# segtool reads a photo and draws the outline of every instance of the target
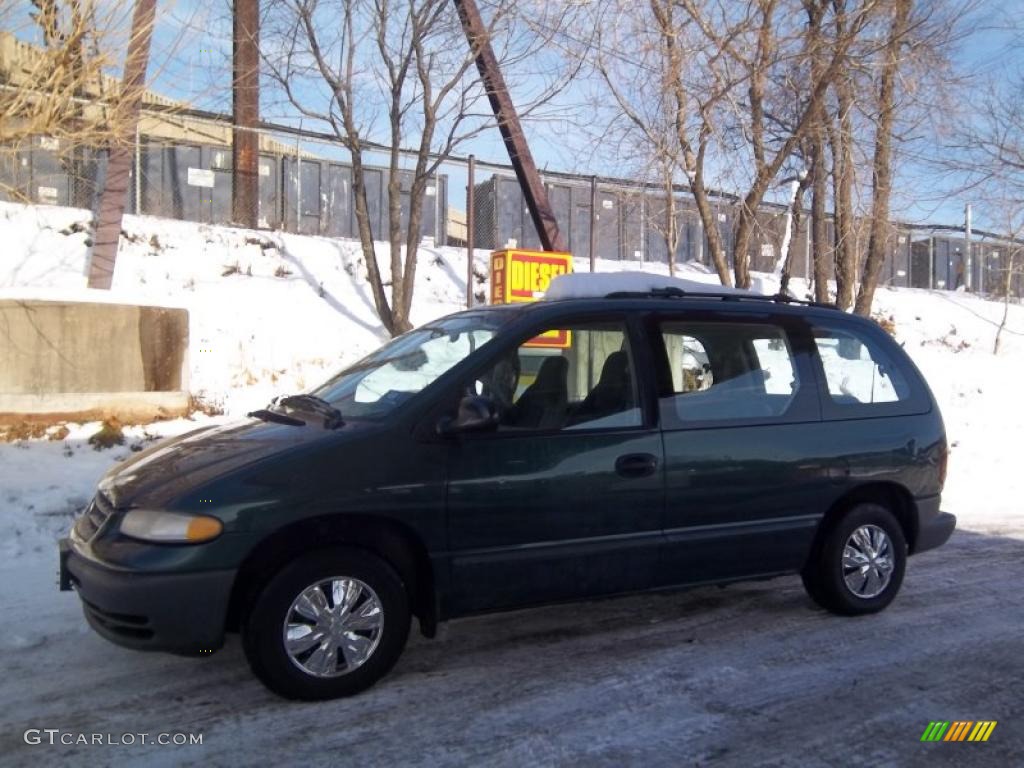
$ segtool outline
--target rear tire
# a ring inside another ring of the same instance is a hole
[[[402,652],[408,636],[410,621],[409,597],[402,582],[389,563],[365,551],[345,546],[306,553],[284,567],[269,581],[257,597],[243,624],[243,648],[254,674],[273,692],[290,699],[321,700],[353,695],[367,689],[391,670]]]
[[[819,606],[841,615],[861,615],[881,611],[891,603],[900,589],[906,568],[907,546],[903,531],[891,511],[878,503],[861,503],[852,507],[824,531],[819,543],[801,574],[806,591]]]

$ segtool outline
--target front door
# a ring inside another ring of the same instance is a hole
[[[640,403],[644,377],[638,378],[633,342],[623,317],[539,329],[466,382],[466,387],[494,400],[501,415],[499,428],[489,433],[461,435],[448,444],[448,506],[452,585],[451,613],[456,614],[645,588],[653,584],[657,571],[663,496],[661,436]]]

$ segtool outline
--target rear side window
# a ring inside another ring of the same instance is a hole
[[[893,361],[873,342],[849,329],[814,327],[813,332],[814,340],[821,363],[829,397],[834,404],[841,406],[894,403],[909,400],[911,392],[906,377]]]
[[[879,329],[853,322],[832,322],[815,317],[811,326],[814,350],[820,364],[817,368],[822,415],[827,420],[871,418],[927,413],[932,408],[932,401],[913,366],[896,344]]]
[[[672,391],[659,399],[662,423],[669,427],[698,423],[776,419],[788,415],[799,391],[799,378],[791,346],[783,328],[767,323],[748,323],[671,321],[661,323],[660,329],[671,376]]]

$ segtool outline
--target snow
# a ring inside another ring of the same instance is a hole
[[[121,302],[184,307],[190,311],[190,382],[194,395],[234,416],[264,405],[274,394],[310,390],[339,368],[364,356],[388,338],[376,315],[361,251],[356,242],[213,226],[141,216],[126,216],[112,291],[91,290],[85,287],[90,214],[85,210],[0,203],[0,240],[7,245],[0,275],[0,298],[41,298],[57,300]],[[411,317],[415,325],[465,307],[465,249],[422,247],[416,287],[417,301]],[[389,280],[390,261],[386,244],[378,244],[383,278]],[[477,251],[475,267],[481,276],[485,275],[488,253]],[[486,278],[474,285],[475,292],[486,288]]]
[[[649,293],[656,290],[675,289],[690,293],[714,291],[719,293],[740,294],[747,294],[752,292],[720,285],[717,281],[688,279],[641,271],[591,272],[577,272],[559,275],[552,280],[542,299],[550,301],[578,298],[590,298],[603,297],[615,292]]]
[[[68,424],[68,432],[0,444],[0,513],[7,535],[0,539],[0,602],[9,628],[0,637],[5,673],[0,685],[0,726],[5,734],[5,763],[146,764],[287,762],[446,765],[598,764],[875,765],[921,761],[919,736],[930,719],[999,719],[985,758],[989,765],[1012,765],[1024,751],[1024,731],[1012,719],[1023,683],[1019,630],[1024,621],[1024,530],[1019,440],[1024,431],[1024,306],[1012,305],[1000,355],[991,352],[1003,306],[968,294],[880,288],[875,308],[925,375],[942,409],[952,450],[943,508],[958,515],[958,532],[945,547],[911,560],[901,596],[879,616],[844,621],[811,608],[797,578],[553,607],[453,622],[435,642],[414,638],[392,675],[358,699],[306,706],[282,702],[263,690],[247,670],[237,640],[211,659],[190,659],[135,653],[109,645],[87,629],[75,596],[56,592],[56,537],[63,535],[104,471],[150,440],[225,421],[278,395],[307,390],[379,344],[386,336],[376,321],[360,251],[355,243],[128,216],[112,292],[85,289],[86,211],[2,203],[0,207],[0,296],[143,302],[189,308],[193,390],[228,413],[125,428],[125,445],[97,452],[87,441],[99,424]],[[413,317],[419,324],[464,306],[465,250],[422,248]],[[26,728],[59,728],[76,732],[202,732],[201,747],[54,747],[26,745],[21,735]],[[586,282],[604,292],[670,285],[664,266],[600,261],[597,276],[578,274],[559,288],[565,298]],[[720,291],[716,276],[700,265],[680,265],[685,285]],[[772,276],[757,275],[760,291],[774,294]],[[476,253],[476,268],[484,276],[488,253]],[[799,280],[790,286],[798,297],[807,293]]]

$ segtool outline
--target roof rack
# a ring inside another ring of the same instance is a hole
[[[615,299],[640,298],[699,298],[716,299],[724,301],[758,301],[797,305],[838,310],[837,304],[827,303],[797,299],[782,293],[771,295],[762,295],[750,293],[732,293],[708,291],[695,292],[687,291],[677,287],[670,286],[661,288],[655,288],[648,291],[618,291],[606,294],[604,298]]]

